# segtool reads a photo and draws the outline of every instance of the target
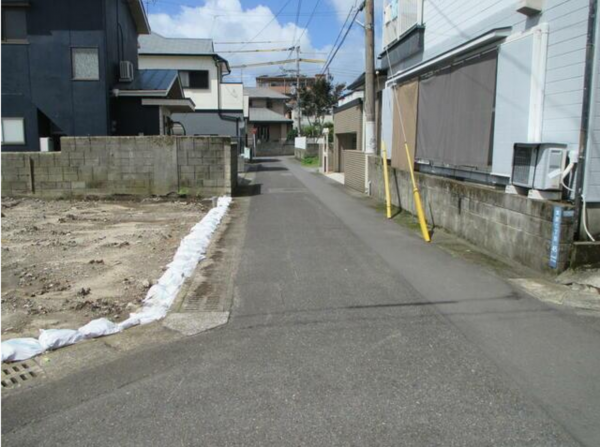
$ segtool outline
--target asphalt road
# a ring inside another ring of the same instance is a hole
[[[128,357],[4,399],[2,419],[3,445],[239,446],[551,446],[600,445],[600,337],[597,322],[551,308],[515,290],[498,277],[420,241],[417,235],[385,220],[363,200],[347,194],[342,188],[289,160],[262,162],[256,180],[256,194],[251,198],[246,237],[235,282],[235,298],[229,325],[176,343],[136,352]]]

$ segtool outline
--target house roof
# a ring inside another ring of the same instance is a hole
[[[216,56],[212,39],[186,38],[167,38],[157,33],[153,33],[148,35],[139,37],[139,55],[193,55],[197,56],[204,55]]]
[[[136,29],[139,35],[146,35],[151,33],[150,25],[147,17],[145,9],[143,5],[142,0],[127,0],[128,5],[130,9],[132,16],[136,26]]]
[[[164,97],[168,96],[174,84],[179,82],[177,70],[146,69],[147,70],[140,70],[134,81],[127,83],[120,83],[115,86],[119,96],[143,96]]]
[[[365,73],[363,72],[362,74],[358,76],[355,80],[346,86],[347,91],[348,90],[353,91],[364,88],[365,80]],[[376,67],[377,76],[387,75],[387,68],[381,67]]]
[[[267,122],[290,123],[294,121],[270,109],[264,108],[258,108],[250,107],[248,121],[251,122]]]
[[[272,89],[261,87],[244,87],[244,96],[248,96],[251,98],[261,98],[274,99],[278,99],[289,100],[288,96],[280,93]]]

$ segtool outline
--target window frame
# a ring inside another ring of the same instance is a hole
[[[424,18],[424,0],[385,0],[384,5],[382,29],[382,45],[384,49],[389,48],[404,38],[416,29],[424,27],[425,23]],[[415,22],[403,29],[402,30],[404,9],[407,5],[401,5],[402,2],[410,2],[412,1],[416,3],[416,13]],[[386,15],[390,14],[389,20],[386,23]],[[395,37],[387,39],[392,32]],[[392,7],[394,3],[396,5],[395,9]],[[393,26],[394,30],[390,31]],[[394,16],[394,11],[396,15]]]
[[[179,80],[181,84],[182,88],[190,88],[189,85],[189,75],[190,71],[188,70],[179,70],[178,73]],[[187,82],[184,83],[184,81],[182,75],[187,78]]]
[[[71,77],[73,81],[84,82],[95,82],[100,81],[101,68],[100,65],[100,56],[99,47],[95,46],[71,46]],[[75,75],[75,54],[76,50],[95,50],[97,58],[98,64],[98,69],[97,78],[77,78]]]
[[[0,20],[2,31],[0,38],[0,42],[3,44],[28,44],[27,15],[27,9],[25,5],[3,5],[2,8]],[[22,12],[24,14],[25,34],[24,38],[5,38],[5,34],[6,26],[4,25],[5,19],[5,13],[7,10],[18,11]]]
[[[0,137],[2,145],[6,145],[23,146],[27,145],[27,138],[25,124],[25,117],[0,117],[1,128],[1,132]],[[22,125],[22,131],[23,137],[22,141],[6,141],[4,135],[5,127],[5,123],[4,125],[5,120],[20,121]]]

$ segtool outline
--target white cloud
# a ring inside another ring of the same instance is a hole
[[[211,38],[216,42],[249,41],[257,42],[272,41],[273,43],[253,43],[245,45],[215,45],[216,50],[233,65],[247,64],[287,59],[290,52],[243,53],[231,54],[223,51],[275,48],[281,48],[292,45],[293,37],[297,39],[302,35],[299,43],[304,57],[314,59],[325,59],[327,55],[314,53],[329,53],[332,43],[317,49],[312,43],[310,30],[305,30],[294,23],[293,17],[275,18],[275,12],[265,6],[260,5],[253,8],[243,8],[239,0],[207,0],[203,6],[193,7],[182,6],[175,14],[156,13],[149,15],[152,30],[168,37]],[[350,82],[361,73],[361,64],[356,62],[360,54],[364,54],[361,33],[353,30],[331,66],[332,73],[337,82]],[[295,70],[295,63],[286,65],[245,68],[243,74],[245,83],[252,85],[256,75],[280,72],[282,68]],[[301,63],[301,72],[311,75],[320,72],[321,64]],[[240,78],[241,70],[237,69],[230,76],[232,80]],[[339,2],[341,7],[344,0],[329,0]],[[349,4],[355,0],[345,0]]]

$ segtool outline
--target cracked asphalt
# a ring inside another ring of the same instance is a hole
[[[141,350],[114,361],[3,398],[2,411],[3,445],[35,446],[155,446],[172,445],[195,446],[561,446],[600,446],[600,330],[596,319],[584,319],[541,302],[518,291],[500,277],[423,242],[414,233],[384,219],[363,199],[346,193],[343,188],[287,159],[260,160],[250,200],[245,238],[234,280],[234,300],[229,323],[219,329]]]

